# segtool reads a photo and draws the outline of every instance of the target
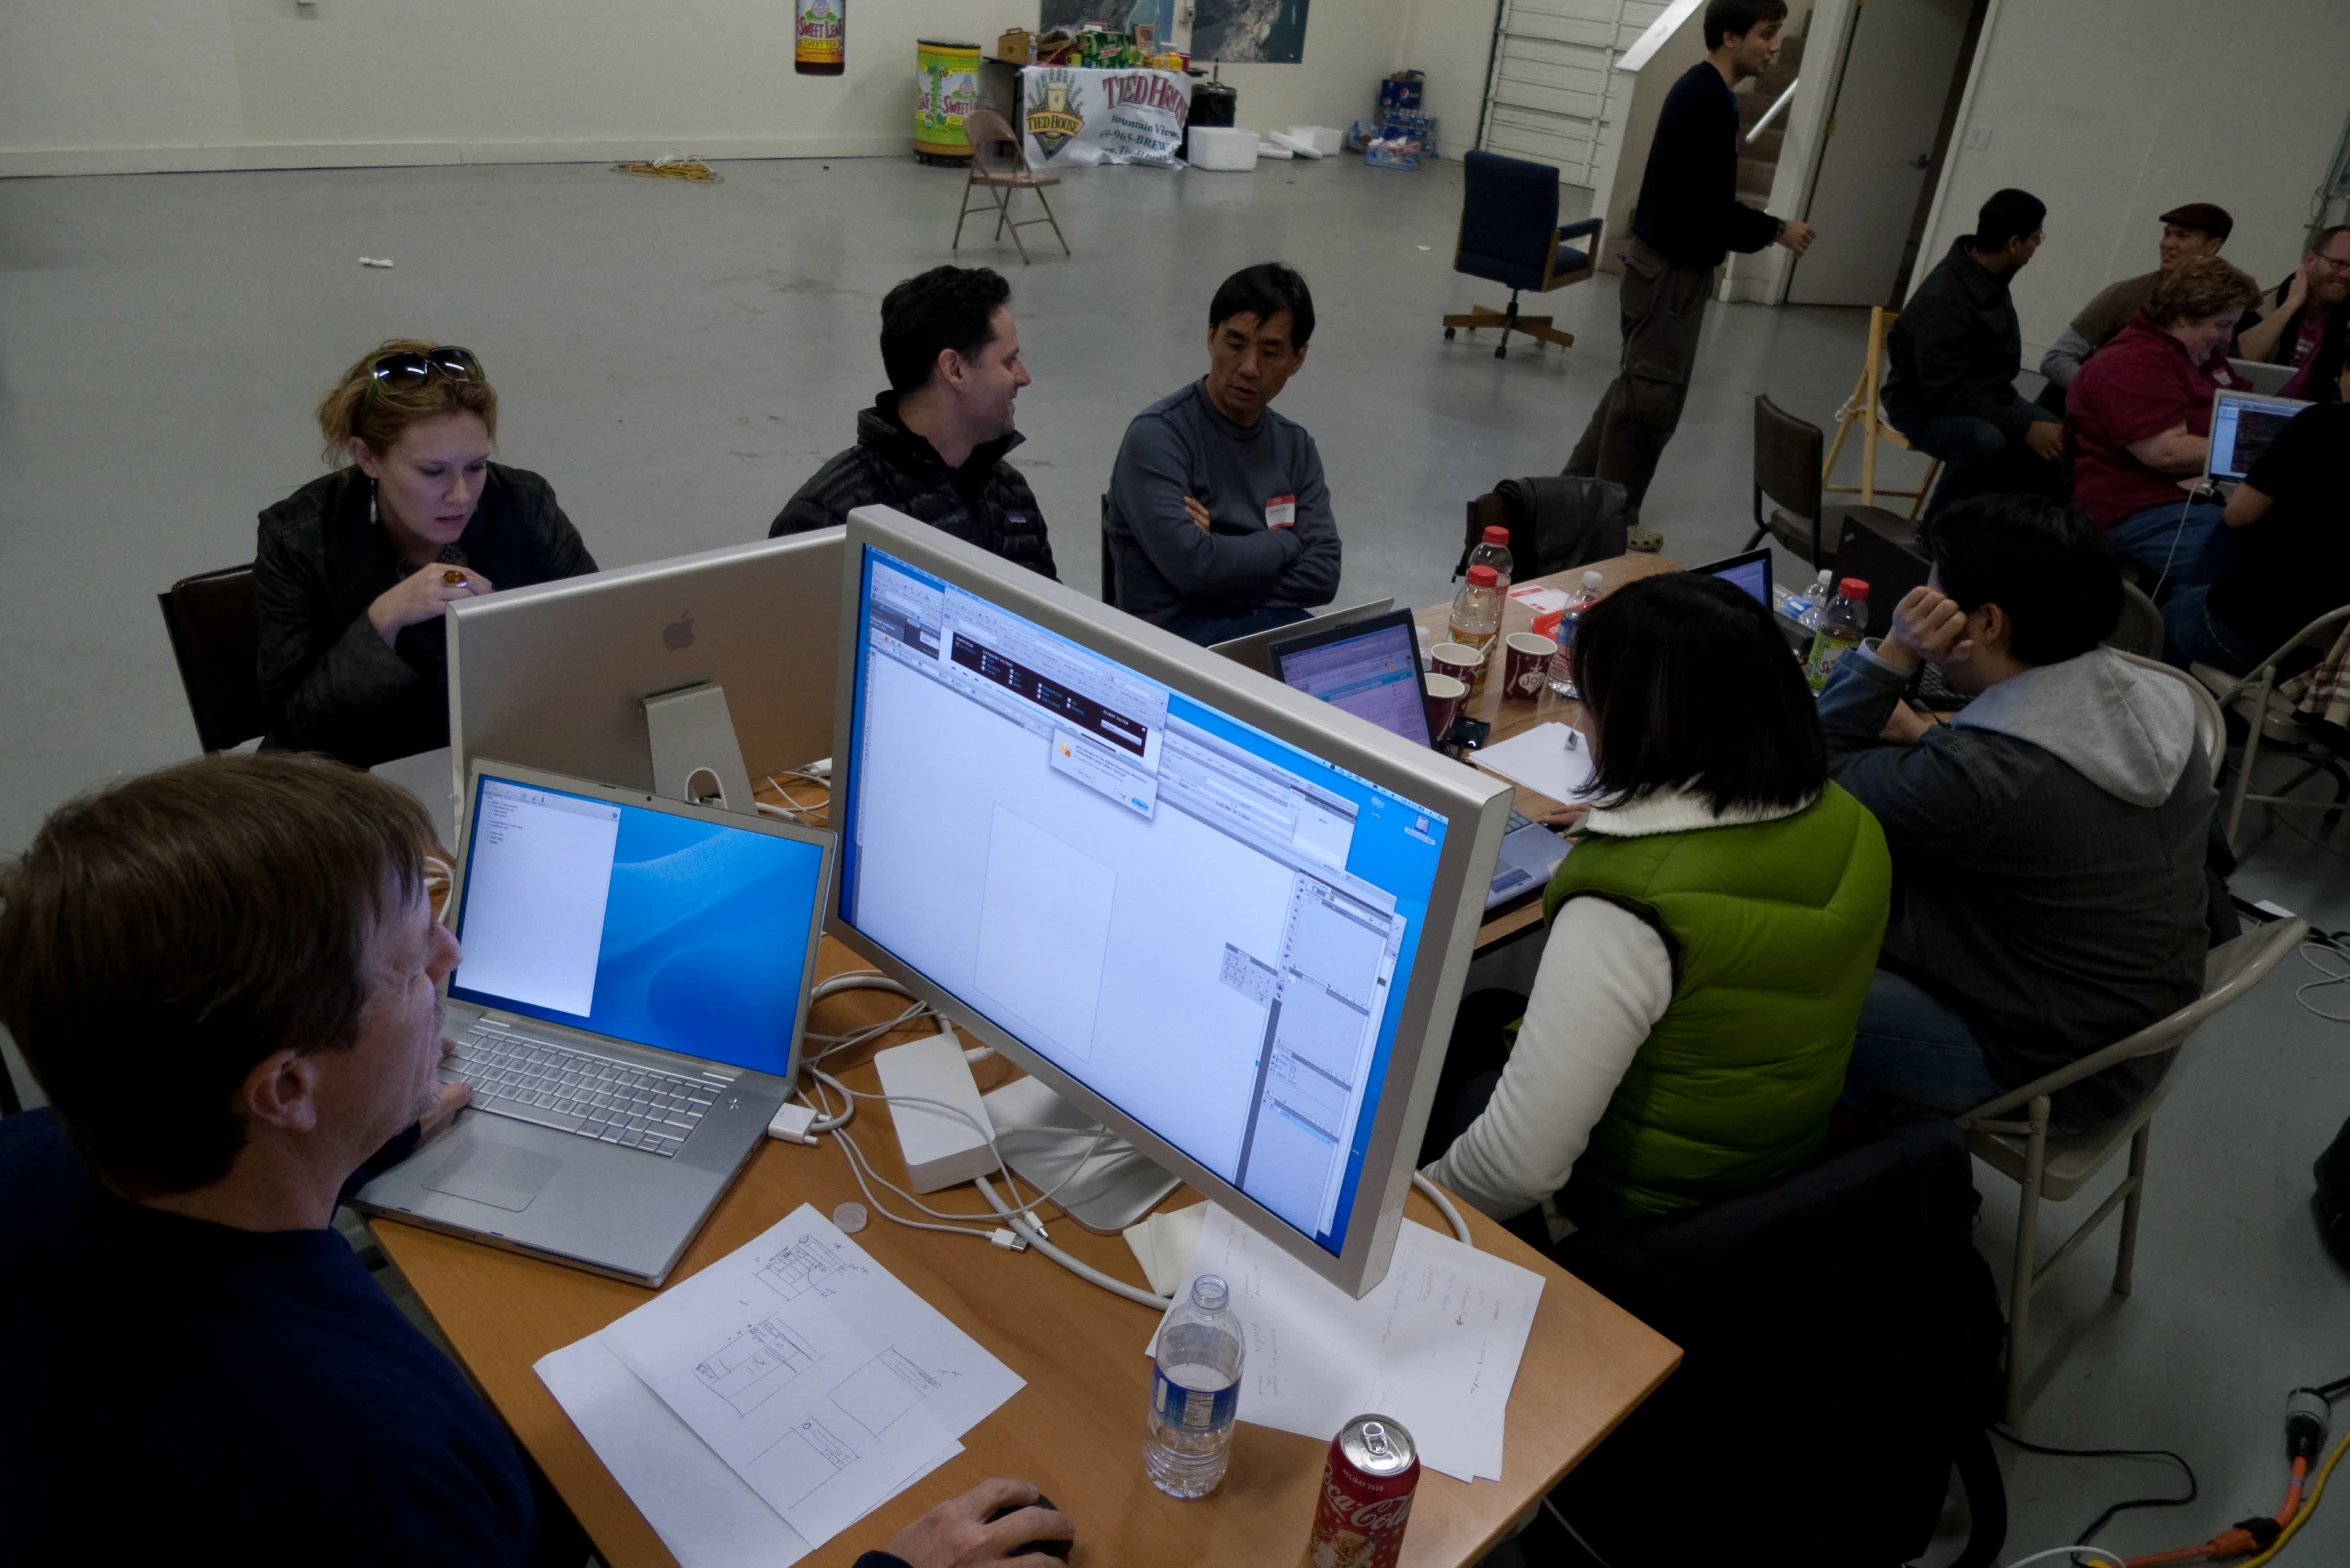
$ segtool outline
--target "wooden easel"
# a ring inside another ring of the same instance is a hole
[[[1823,466],[1823,493],[1857,494],[1864,506],[1875,506],[1880,492],[1876,482],[1877,443],[1880,439],[1901,450],[1912,450],[1910,441],[1884,421],[1880,403],[1884,347],[1887,335],[1899,313],[1872,306],[1865,364],[1853,393],[1837,412],[1837,429]],[[1862,426],[1862,477],[1859,486],[1830,483],[1848,435],[1855,424]],[[1931,459],[1917,490],[1883,490],[1885,496],[1912,500],[1906,516],[1916,519],[1942,465],[1940,459]]]

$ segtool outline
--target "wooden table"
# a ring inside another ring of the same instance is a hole
[[[1482,689],[1471,695],[1462,709],[1469,716],[1491,724],[1487,744],[1499,743],[1545,722],[1573,723],[1580,706],[1545,689],[1534,702],[1503,700],[1499,676],[1502,660],[1497,637],[1491,672]],[[1600,571],[1606,592],[1648,575],[1681,570],[1679,563],[1655,554],[1629,554],[1529,580],[1525,582],[1569,591],[1580,586],[1584,571]],[[1481,954],[1542,923],[1541,900],[1538,891],[1491,914],[1479,928],[1475,947]],[[1437,642],[1447,641],[1451,600],[1415,611],[1415,622]],[[1562,805],[1513,780],[1516,810],[1536,818]],[[1531,630],[1533,612],[1518,600],[1506,599],[1500,636]]]
[[[857,1239],[878,1261],[1027,1380],[1027,1388],[962,1438],[967,1451],[804,1560],[811,1565],[846,1565],[938,1502],[997,1474],[1034,1481],[1077,1523],[1077,1565],[1296,1564],[1303,1553],[1327,1444],[1245,1423],[1237,1430],[1228,1480],[1211,1499],[1181,1503],[1154,1491],[1140,1460],[1151,1362],[1142,1354],[1155,1314],[1079,1280],[1042,1256],[1004,1254],[978,1241],[910,1230],[877,1217]],[[612,1568],[675,1562],[531,1370],[538,1358],[601,1329],[650,1298],[651,1291],[400,1223],[378,1220],[371,1227],[489,1400],[570,1505]],[[1478,1247],[1541,1273],[1544,1291],[1509,1407],[1504,1479],[1467,1484],[1429,1470],[1421,1481],[1402,1560],[1413,1568],[1473,1562],[1675,1367],[1680,1353],[1671,1344],[1464,1205]],[[672,1276],[680,1280],[748,1242],[805,1201],[822,1213],[861,1195],[832,1141],[819,1148],[764,1142]],[[1090,1235],[1044,1210],[1052,1240],[1090,1264],[1140,1286],[1146,1283],[1123,1239]],[[836,1033],[890,1016],[903,1001],[869,990],[832,997],[813,1009],[809,1029]],[[902,1184],[905,1173],[885,1113],[867,1107],[851,1126],[877,1170]],[[826,976],[859,967],[853,954],[827,938],[819,967]],[[845,1056],[852,1087],[877,1089],[867,1050]],[[966,1187],[931,1197],[933,1207],[981,1209],[984,1202]],[[1442,1232],[1445,1221],[1415,1193],[1412,1216]],[[1000,1062],[980,1072],[983,1089],[1014,1071]],[[1180,1190],[1167,1207],[1197,1201]]]

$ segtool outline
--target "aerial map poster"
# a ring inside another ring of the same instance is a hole
[[[1196,0],[1190,53],[1196,61],[1300,64],[1306,31],[1308,0]]]

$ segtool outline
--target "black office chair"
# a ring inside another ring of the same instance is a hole
[[[251,567],[246,565],[185,577],[157,596],[202,750],[208,753],[226,750],[267,732],[268,720],[257,671],[258,645],[255,592]]]
[[[1849,526],[1864,526],[1904,549],[1915,549],[1918,524],[1886,508],[1859,504],[1829,505],[1824,500],[1824,434],[1821,428],[1785,412],[1766,395],[1756,395],[1752,497],[1754,530],[1745,547],[1750,551],[1767,537],[1814,568],[1837,568],[1840,543]]]
[[[1466,153],[1464,199],[1453,270],[1510,287],[1510,300],[1503,311],[1474,305],[1469,313],[1444,316],[1444,336],[1450,341],[1460,328],[1500,327],[1503,333],[1494,357],[1504,358],[1512,330],[1561,347],[1572,347],[1574,336],[1553,326],[1551,316],[1520,316],[1517,294],[1527,290],[1545,292],[1591,278],[1604,219],[1595,217],[1562,228],[1557,225],[1559,175],[1552,166],[1480,151]]]

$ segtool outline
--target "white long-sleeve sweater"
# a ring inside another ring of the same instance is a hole
[[[1507,1219],[1543,1203],[1564,1187],[1629,1065],[1673,1000],[1672,964],[1661,935],[1639,916],[1603,898],[1568,899],[1552,924],[1514,1049],[1483,1114],[1426,1170],[1429,1177],[1495,1219]],[[1589,835],[1633,837],[1774,820],[1801,811],[1810,799],[1791,807],[1740,808],[1717,815],[1699,794],[1658,790],[1617,811],[1593,810],[1583,825]],[[1565,1223],[1552,1214],[1554,1238]]]

